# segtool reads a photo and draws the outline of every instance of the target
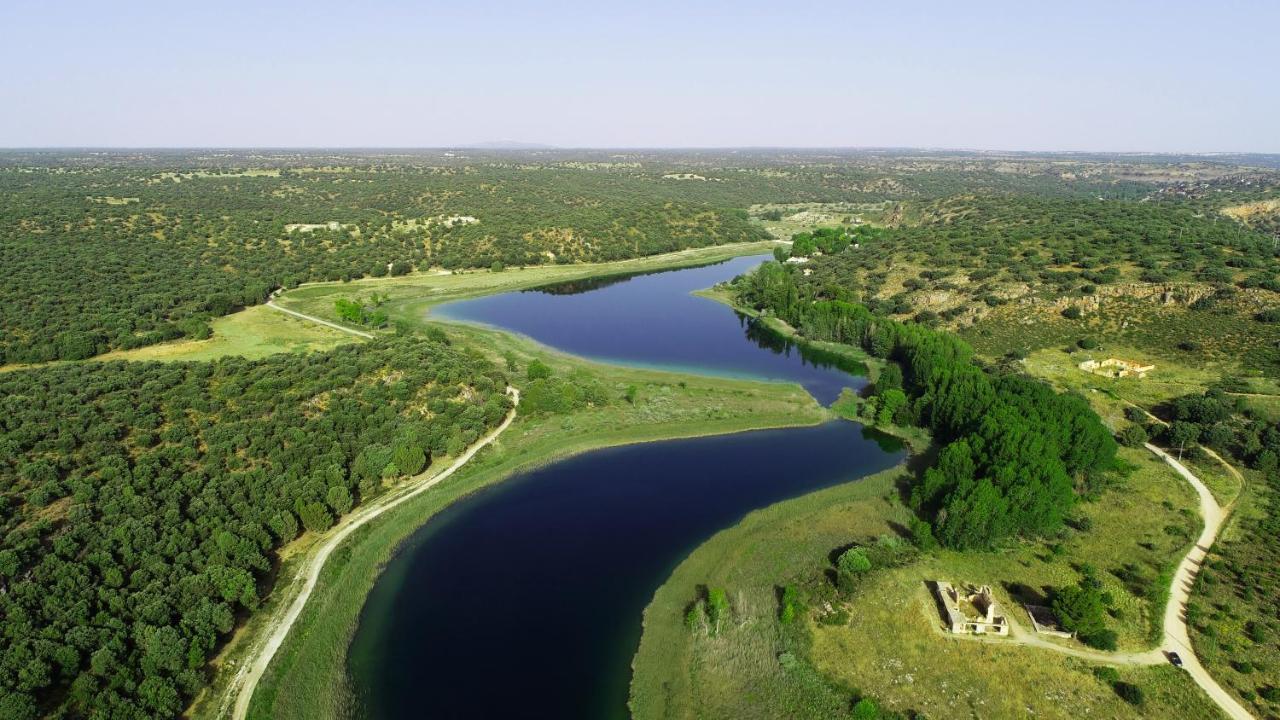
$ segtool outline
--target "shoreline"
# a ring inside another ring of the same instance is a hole
[[[340,550],[347,550],[351,556],[342,567],[326,568],[326,573],[341,576],[327,580],[322,576],[294,630],[282,645],[258,685],[258,690],[249,701],[247,717],[277,717],[273,707],[261,705],[273,702],[279,691],[279,674],[291,670],[279,664],[293,665],[301,659],[300,637],[312,622],[319,622],[331,628],[341,625],[341,648],[334,658],[339,663],[322,674],[339,677],[342,688],[328,683],[320,684],[340,696],[336,700],[348,700],[346,653],[358,626],[360,612],[387,562],[399,549],[405,540],[442,511],[482,490],[496,487],[518,475],[590,452],[631,445],[815,426],[840,419],[826,413],[802,421],[788,422],[778,419],[753,424],[748,417],[726,421],[718,428],[682,428],[678,426],[654,426],[637,437],[632,429],[610,430],[583,437],[572,443],[562,443],[552,450],[504,460],[487,454],[454,476],[462,482],[440,487],[438,493],[423,493],[382,516],[374,529],[362,537],[348,538]],[[334,617],[335,594],[348,594],[347,611],[340,619]],[[373,562],[353,568],[351,561],[359,554],[371,555]],[[326,606],[325,618],[315,617],[319,604]],[[517,420],[508,433],[517,434],[523,426]],[[223,717],[217,714],[204,717]]]

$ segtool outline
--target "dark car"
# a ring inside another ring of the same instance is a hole
[[[1169,652],[1167,656],[1169,660],[1172,665],[1179,668],[1183,667],[1183,661],[1180,656],[1177,652]]]

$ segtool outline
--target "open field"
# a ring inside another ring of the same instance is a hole
[[[1075,391],[1087,398],[1094,409],[1111,428],[1118,429],[1126,424],[1124,413],[1126,408],[1135,405],[1149,411],[1162,403],[1181,396],[1202,393],[1221,377],[1211,369],[1169,360],[1165,357],[1127,347],[1119,346],[1093,351],[1068,353],[1056,347],[1031,353],[1025,360],[1024,367],[1029,374],[1045,379],[1061,389]],[[1211,490],[1219,504],[1225,506],[1232,502],[1240,492],[1241,484],[1237,477],[1213,459],[1192,452],[1183,459]],[[1077,364],[1086,358],[1117,357],[1155,364],[1156,368],[1145,378],[1111,378],[1080,370]],[[1258,378],[1259,386],[1269,388],[1270,384]],[[1269,395],[1249,400],[1269,401]]]
[[[814,610],[839,601],[825,576],[833,550],[897,532],[909,517],[895,489],[903,468],[771,506],[712,538],[687,558],[659,590],[646,612],[645,634],[633,668],[632,707],[636,718],[742,717],[830,717],[845,713],[854,698],[864,693],[897,711],[914,710],[932,716],[999,717],[1217,717],[1216,710],[1187,678],[1172,668],[1119,668],[1121,678],[1142,687],[1148,700],[1140,711],[1122,702],[1085,661],[1038,649],[952,639],[943,635],[924,581],[933,578],[992,583],[1007,604],[1002,582],[1016,577],[1034,583],[1058,583],[1075,576],[1071,564],[1106,547],[1105,558],[1126,557],[1129,548],[1111,549],[1134,521],[1150,511],[1152,496],[1182,485],[1152,460],[1130,480],[1132,501],[1117,509],[1110,495],[1086,509],[1094,518],[1094,532],[1070,538],[1057,558],[1045,547],[1028,547],[992,554],[945,553],[869,575],[848,606],[851,621],[830,626],[814,620]],[[685,628],[682,617],[702,586],[726,588],[733,615],[717,636]],[[780,587],[797,585],[807,608],[796,623],[784,625],[778,621]],[[1140,600],[1129,595],[1120,605],[1133,629],[1126,642],[1142,643],[1147,613]],[[1163,554],[1182,552],[1183,542],[1155,537]],[[1153,533],[1141,529],[1131,544]],[[1108,589],[1119,590],[1108,574]]]
[[[383,565],[400,541],[436,512],[462,496],[527,468],[578,452],[611,445],[783,426],[814,424],[830,417],[799,386],[752,382],[617,367],[582,361],[520,338],[485,329],[450,325],[448,331],[499,357],[511,351],[522,365],[535,356],[550,365],[558,375],[583,370],[620,393],[630,384],[640,390],[635,405],[623,402],[564,415],[521,416],[501,439],[440,486],[381,517],[358,532],[331,557],[304,612],[262,680],[250,710],[250,717],[301,718],[333,716],[350,702],[345,679],[345,652],[365,597]],[[245,639],[263,631],[260,620],[271,615],[271,608],[256,614],[219,659],[217,681],[191,712],[194,718],[220,718],[220,694],[239,663]],[[297,560],[288,560],[282,571],[287,578]],[[291,559],[306,551],[304,546],[290,552]]]
[[[339,345],[360,340],[352,335],[280,313],[265,306],[255,306],[211,321],[212,337],[204,340],[182,340],[127,350],[118,350],[93,357],[90,362],[119,360],[132,361],[205,361],[232,355],[255,359],[283,352],[307,352],[330,349]],[[0,367],[1,372],[75,361],[55,361],[36,365],[13,364]]]

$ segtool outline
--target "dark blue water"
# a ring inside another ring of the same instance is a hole
[[[596,720],[626,717],[630,664],[639,642],[642,613],[657,587],[692,549],[751,510],[891,467],[905,455],[900,445],[850,422],[835,421],[819,426],[655,443],[596,451],[527,472],[451,505],[412,535],[379,578],[367,602],[349,654],[351,678],[369,718],[544,718]],[[610,360],[799,381],[826,400],[861,379],[814,362],[743,325],[732,310],[686,293],[731,277],[760,260],[747,258],[720,265],[607,282],[582,283],[459,303],[444,309],[449,318],[479,321],[521,332],[564,350]]]
[[[854,385],[849,376],[860,368],[839,365],[839,360],[794,345],[762,328],[751,328],[749,320],[722,304],[689,294],[737,276],[761,263],[765,256],[748,256],[709,266],[627,277],[553,285],[545,289],[496,295],[441,305],[431,312],[436,317],[487,324],[522,333],[540,342],[584,357],[625,364],[651,366],[714,374],[798,382],[824,405],[834,401],[843,387]]]

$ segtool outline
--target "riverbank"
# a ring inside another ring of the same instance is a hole
[[[536,266],[504,269],[500,271],[476,270],[443,274],[428,272],[383,278],[368,278],[347,283],[340,282],[308,284],[285,293],[276,300],[279,306],[328,320],[337,321],[334,302],[340,298],[362,298],[376,294],[383,299],[382,307],[394,321],[424,317],[428,308],[442,303],[527,289],[550,284],[605,277],[666,271],[717,263],[737,257],[770,252],[778,243],[767,241],[707,247],[613,262]]]
[[[1158,707],[1174,715],[1193,707],[1206,718],[1218,713],[1185,675],[1165,666],[1134,667],[1115,656],[1122,678],[1147,692],[1147,704],[1139,710],[1118,698],[1110,682],[1099,681],[1088,662],[1070,656],[1072,642],[1049,653],[1012,644],[966,642],[941,634],[927,586],[932,579],[991,585],[1001,606],[1015,619],[1023,601],[1045,603],[1047,591],[1076,582],[1083,564],[1097,564],[1114,608],[1108,624],[1123,651],[1142,653],[1161,638],[1169,574],[1195,538],[1197,495],[1162,463],[1140,449],[1123,449],[1120,456],[1129,469],[1121,481],[1081,507],[1073,528],[1045,542],[1021,542],[993,553],[932,552],[870,574],[853,598],[839,597],[828,579],[833,557],[850,544],[900,543],[912,515],[902,502],[902,488],[911,481],[906,468],[776,505],[755,514],[697,549],[658,591],[645,614],[645,632],[635,661],[631,700],[635,718],[730,716],[824,717],[844,711],[862,692],[894,710],[947,715],[980,709],[983,716],[1076,717],[1081,707],[1060,708],[1060,697],[1077,697],[1089,711],[1117,717],[1143,715]],[[688,629],[685,613],[709,586],[725,589],[733,619],[716,635]],[[730,289],[719,286],[697,293],[752,316],[783,338],[804,342],[785,322],[736,307]],[[791,585],[812,604],[789,626],[779,622],[781,588]],[[862,400],[847,391],[832,408],[845,417],[858,418]],[[882,364],[847,346],[821,342],[822,350],[855,353],[875,378]],[[882,428],[909,441],[917,452],[929,439],[911,428]],[[1025,665],[1030,652],[1035,664],[1015,683],[1001,669]],[[832,614],[813,607],[832,607],[842,621],[825,622]]]
[[[881,546],[898,544],[911,515],[900,499],[902,485],[909,481],[906,466],[759,510],[695,550],[657,591],[645,614],[645,631],[634,664],[631,703],[634,718],[757,717],[828,717],[845,713],[853,700],[864,695],[895,711],[950,716],[1077,718],[1082,714],[1104,717],[1218,717],[1217,709],[1183,672],[1163,664],[1145,668],[1116,663],[1120,678],[1143,689],[1146,704],[1137,708],[1120,699],[1090,661],[997,639],[985,643],[942,634],[927,583],[937,579],[992,586],[1005,612],[1017,619],[1020,607],[1010,590],[1055,587],[1074,580],[1080,562],[1102,563],[1102,570],[1141,573],[1182,551],[1184,528],[1174,538],[1165,533],[1165,523],[1187,523],[1168,497],[1192,504],[1192,493],[1157,459],[1134,450],[1123,457],[1142,464],[1125,485],[1081,509],[1093,528],[1052,543],[1023,543],[994,553],[906,552],[894,565],[873,569],[850,597],[841,597],[828,578],[834,556],[849,545]],[[1124,630],[1121,647],[1145,648],[1153,617],[1164,611],[1142,592],[1135,594],[1109,573],[1103,579],[1119,608],[1111,625]],[[685,613],[706,586],[725,589],[731,614],[716,635],[687,627]],[[799,610],[790,624],[780,622],[782,587],[798,591]],[[1111,558],[1129,561],[1113,568]]]
[[[579,453],[615,445],[778,427],[813,425],[833,417],[797,385],[745,381],[621,367],[584,361],[512,335],[479,327],[449,326],[448,333],[496,357],[513,356],[521,368],[535,357],[550,366],[558,376],[584,371],[617,393],[618,399],[605,406],[562,415],[520,416],[503,437],[481,453],[445,483],[389,512],[362,528],[333,553],[320,575],[312,596],[259,684],[247,717],[293,718],[339,717],[352,701],[346,679],[346,651],[369,590],[399,543],[436,513],[467,494],[528,469]],[[217,698],[242,660],[243,649],[251,644],[238,639],[219,662],[219,679],[208,699]],[[192,710],[195,718],[224,717],[217,703],[205,701]],[[270,606],[248,623],[246,634],[267,632],[261,619],[276,614]],[[621,400],[624,389],[637,386],[636,403]],[[281,573],[296,573],[296,561],[289,560]]]

